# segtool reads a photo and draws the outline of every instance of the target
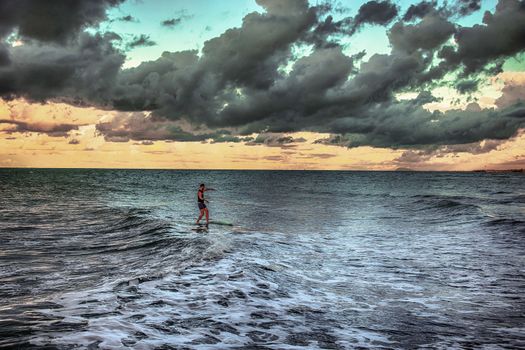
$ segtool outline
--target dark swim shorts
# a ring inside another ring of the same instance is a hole
[[[204,203],[198,202],[198,206],[200,210],[205,209],[206,207],[206,205]]]

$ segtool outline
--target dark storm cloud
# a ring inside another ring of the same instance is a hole
[[[88,101],[99,105],[103,104],[113,86],[120,68],[124,60],[124,56],[112,46],[112,41],[118,39],[113,33],[91,35],[83,32],[75,41],[71,41],[67,46],[54,44],[28,43],[10,49],[11,63],[0,69],[0,96],[5,99],[10,99],[18,96],[23,97],[31,101],[42,101],[52,98],[56,98],[79,104]]]
[[[129,48],[144,47],[155,46],[156,42],[152,40],[151,40],[150,36],[145,34],[140,34],[142,35],[134,36],[133,38],[126,46]]]
[[[403,21],[411,21],[417,18],[423,18],[428,14],[435,11],[437,5],[437,1],[423,1],[419,3],[414,5],[410,5],[410,6],[407,10],[403,16]]]
[[[488,65],[498,68],[502,60],[524,50],[525,5],[519,0],[500,0],[494,14],[485,13],[483,26],[459,27],[453,24],[447,11],[455,6],[471,10],[457,11],[460,16],[476,8],[476,1],[459,1],[436,10],[434,2],[424,2],[408,9],[404,16],[411,23],[397,22],[387,31],[392,48],[391,54],[375,54],[363,62],[363,53],[349,57],[332,37],[339,35],[351,35],[365,24],[389,25],[398,15],[397,5],[389,1],[369,1],[360,8],[355,16],[336,21],[330,16],[331,6],[326,4],[310,7],[306,0],[256,0],[265,11],[246,14],[240,27],[230,29],[204,43],[202,51],[165,52],[157,60],[145,62],[132,69],[121,69],[125,56],[112,45],[121,38],[114,34],[88,34],[81,29],[105,16],[93,15],[77,26],[72,26],[66,40],[58,37],[54,40],[35,38],[18,47],[0,48],[0,93],[3,98],[24,97],[31,100],[59,99],[75,103],[132,112],[98,124],[96,131],[110,141],[152,141],[161,140],[229,142],[247,142],[246,136],[255,133],[262,135],[251,143],[284,146],[297,141],[284,138],[271,141],[262,141],[265,135],[303,131],[326,132],[334,135],[319,142],[351,147],[366,145],[398,148],[402,147],[423,148],[437,145],[473,143],[485,139],[504,139],[513,135],[523,124],[523,105],[515,105],[516,99],[501,100],[500,109],[492,110],[470,108],[464,111],[455,110],[443,113],[424,110],[424,105],[435,100],[429,93],[422,93],[412,101],[397,101],[395,97],[398,92],[422,91],[440,81],[446,74],[461,71],[466,75],[486,69]],[[474,92],[474,77],[463,77],[454,84],[462,92]],[[315,43],[310,53],[303,57],[296,57],[296,49],[306,43]],[[150,38],[142,34],[128,47],[152,44]],[[118,2],[114,1],[94,1],[104,8]],[[443,46],[453,35],[458,47]],[[2,26],[11,30],[21,25],[14,23]],[[147,119],[143,112],[152,112]],[[434,58],[437,51],[442,60]]]
[[[0,119],[0,124],[9,124],[13,126],[3,132],[12,133],[22,133],[29,132],[44,133],[52,137],[66,137],[70,131],[74,130],[78,130],[79,125],[69,124],[50,124],[34,122],[32,123],[17,120],[9,119]]]
[[[8,65],[11,61],[9,56],[9,52],[6,46],[0,42],[0,67]]]
[[[457,0],[450,3],[445,1],[441,6],[438,6],[438,2],[434,0],[431,1],[422,1],[409,7],[403,16],[403,21],[409,22],[419,18],[419,19],[423,18],[429,14],[438,14],[446,18],[453,17],[461,17],[469,15],[474,12],[479,10],[481,7],[481,0]]]
[[[496,63],[496,70],[501,68],[502,60],[525,50],[525,1],[513,0],[500,0],[496,7],[495,13],[485,12],[483,19],[483,25],[475,25],[472,27],[458,27],[455,37],[457,44],[457,48],[446,46],[440,51],[440,57],[446,61],[448,65],[456,67],[463,66],[463,75],[469,75],[481,71],[488,63]]]
[[[292,1],[258,0],[258,4],[267,9],[266,13],[249,13],[243,20],[242,27],[229,29],[221,35],[204,43],[200,59],[195,51],[187,51],[175,53],[165,53],[158,60],[144,63],[133,69],[124,71],[119,78],[114,92],[115,106],[122,109],[154,109],[156,114],[175,119],[186,117],[195,122],[218,126],[224,124],[219,113],[228,103],[237,101],[240,95],[251,95],[260,91],[266,91],[282,75],[277,69],[291,58],[291,47],[316,21],[315,12],[308,8],[307,2],[298,0]]]
[[[57,42],[62,43],[71,38],[75,38],[84,28],[94,25],[107,18],[106,14],[106,10],[123,2],[123,0],[95,0],[85,1],[55,0],[51,2],[47,1],[33,0],[2,0],[0,3],[0,38],[8,34],[16,28],[22,38],[34,39],[46,42]]]
[[[336,36],[347,35],[351,35],[353,19],[350,17],[337,21],[334,21],[333,17],[329,14],[324,20],[320,21],[313,31],[306,36],[305,41],[312,43],[317,47],[329,47],[337,45],[333,37]]]
[[[408,25],[401,22],[394,24],[388,34],[389,39],[394,48],[398,50],[402,50],[408,53],[411,53],[419,49],[430,50],[436,49],[446,42],[455,32],[455,26],[445,18],[437,14],[431,14],[423,17],[421,21],[414,25]]]
[[[0,97],[7,99],[18,97],[24,97],[31,101],[43,101],[50,98],[56,98],[79,104],[101,104],[101,96],[108,96],[109,89],[114,83],[117,74],[124,60],[124,56],[113,47],[112,42],[121,38],[113,33],[91,35],[82,31],[87,27],[96,25],[101,21],[106,19],[106,12],[109,7],[121,4],[120,0],[71,1],[61,0],[51,2],[34,0],[18,1],[0,0],[0,40],[15,31],[24,42],[24,46],[8,47],[0,41]]]
[[[395,49],[391,55],[374,55],[366,62],[362,63],[358,72],[348,79],[354,71],[353,59],[342,53],[341,47],[318,48],[308,56],[300,58],[292,67],[291,73],[284,77],[276,73],[271,86],[258,86],[235,75],[215,76],[215,69],[203,69],[204,59],[199,60],[195,52],[187,52],[174,55],[165,54],[160,60],[137,67],[125,81],[132,81],[138,94],[131,100],[144,106],[166,106],[166,101],[173,102],[171,113],[157,111],[158,115],[169,115],[171,119],[183,118],[186,113],[196,121],[214,127],[239,127],[242,134],[258,133],[263,131],[278,132],[290,132],[304,130],[338,133],[344,134],[332,143],[347,146],[371,145],[385,147],[420,147],[430,144],[473,142],[488,138],[502,138],[511,136],[522,123],[521,109],[505,114],[498,111],[456,111],[440,114],[431,113],[423,109],[422,105],[435,100],[430,94],[422,94],[410,103],[394,101],[393,96],[396,91],[416,87],[427,73],[431,60],[416,49],[432,50],[439,46],[452,34],[453,28],[447,20],[430,14],[419,23],[412,26],[404,26],[402,32],[411,33],[403,40],[394,27],[390,36]],[[171,94],[165,92],[164,76],[169,73],[170,79],[182,82],[177,88],[184,88],[186,81],[195,84],[195,73],[201,80],[200,84],[194,85],[192,92],[197,88],[202,93],[191,97],[200,99],[201,117],[190,108],[182,109],[177,108],[176,101],[170,100],[179,90]],[[210,102],[202,92],[206,92],[205,87],[215,91],[215,98]],[[229,84],[238,87],[233,90]],[[122,91],[134,91],[126,88]]]
[[[397,6],[389,1],[377,1],[373,0],[366,3],[361,6],[357,14],[354,19],[353,24],[353,31],[358,30],[362,25],[366,24],[370,24],[385,25],[389,23],[397,16],[398,12]]]
[[[348,147],[354,147],[368,145],[382,147],[402,148],[407,147],[422,147],[428,145],[463,144],[475,142],[486,139],[507,139],[514,135],[520,127],[525,126],[525,105],[516,105],[500,110],[488,109],[452,110],[445,113],[439,112],[430,112],[411,102],[402,101],[397,103],[388,104],[379,104],[369,110],[371,114],[367,120],[357,120],[353,118],[342,118],[334,122],[334,126],[345,139]]]
[[[478,90],[478,86],[479,82],[478,80],[473,79],[471,80],[462,80],[458,82],[455,86],[455,88],[459,93],[464,94],[475,92]]]
[[[453,8],[455,10],[462,16],[466,16],[481,9],[481,0],[457,0]]]
[[[330,93],[337,94],[346,80],[353,66],[352,59],[344,55],[340,47],[319,49],[308,56],[300,58],[293,66],[292,70],[286,78],[281,79],[268,90],[254,92],[250,95],[230,102],[228,106],[221,111],[218,118],[214,123],[219,126],[237,126],[248,125],[247,133],[251,133],[250,126],[264,128],[267,117],[272,119],[268,126],[272,131],[277,132],[296,131],[295,127],[301,123],[301,117],[307,119],[321,110],[329,107]]]
[[[164,52],[160,58],[154,61],[144,62],[135,68],[128,69],[121,72],[116,83],[113,93],[113,104],[117,109],[127,111],[157,110],[162,108],[173,120],[182,115],[177,110],[189,109],[186,99],[192,98],[192,89],[199,89],[199,82],[193,80],[192,74],[195,74],[198,61],[197,51],[185,51],[173,53]],[[202,109],[204,110],[207,104],[203,104]],[[196,104],[195,109],[200,107]]]
[[[377,1],[373,0],[363,4],[359,9],[355,17],[347,17],[337,21],[334,20],[333,16],[329,14],[322,20],[320,18],[331,11],[340,12],[333,8],[333,5],[329,3],[324,3],[312,8],[316,13],[319,19],[315,28],[305,36],[305,41],[313,43],[318,47],[331,47],[337,44],[333,41],[333,37],[344,36],[348,36],[352,35],[360,29],[363,25],[367,24],[386,25],[392,21],[398,14],[398,10],[397,6],[389,1]]]

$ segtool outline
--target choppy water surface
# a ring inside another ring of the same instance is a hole
[[[336,172],[62,170],[0,170],[0,348],[61,348],[214,349],[237,348],[259,349],[450,348],[525,348],[525,176],[519,174]],[[219,190],[209,193],[212,218],[232,222],[234,226],[211,226],[208,235],[190,231],[196,216],[196,186],[202,181]]]

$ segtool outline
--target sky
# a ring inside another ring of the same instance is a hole
[[[1,0],[0,5],[0,167],[219,169],[442,170],[512,169],[525,167],[525,0],[451,0],[447,1],[371,0],[346,1],[296,0],[159,0],[27,1]]]

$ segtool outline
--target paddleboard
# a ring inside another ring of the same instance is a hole
[[[203,232],[207,233],[208,231],[208,227],[204,225],[198,225],[194,227],[193,226],[192,231],[199,232]]]
[[[234,226],[233,223],[232,223],[225,221],[214,220],[210,220],[210,224],[216,225],[227,226]]]

